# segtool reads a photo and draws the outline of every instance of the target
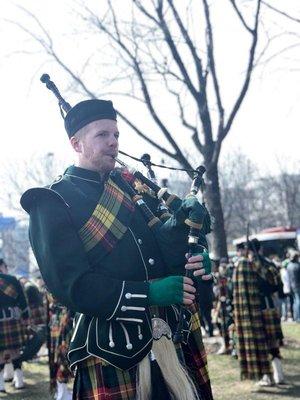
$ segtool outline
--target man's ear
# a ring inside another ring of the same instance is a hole
[[[74,136],[70,138],[70,141],[71,145],[76,152],[81,153],[82,149],[81,146],[81,142],[79,138],[75,136]]]

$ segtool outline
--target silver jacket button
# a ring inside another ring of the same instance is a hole
[[[140,239],[137,240],[140,245],[143,243],[142,239],[138,238]]]
[[[131,299],[132,295],[131,293],[126,293],[125,296],[126,299]]]
[[[121,311],[127,311],[127,307],[126,306],[122,306],[121,309]]]
[[[148,261],[149,263],[149,264],[153,266],[155,264],[155,260],[151,258],[150,257]]]

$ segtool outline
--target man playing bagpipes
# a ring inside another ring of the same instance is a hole
[[[141,209],[146,207],[142,195],[132,195],[131,179],[114,170],[118,148],[119,133],[116,118],[116,112],[111,101],[86,100],[69,109],[64,121],[70,142],[78,157],[77,166],[72,166],[48,188],[31,189],[22,196],[21,204],[30,215],[30,238],[32,247],[47,287],[60,302],[76,313],[74,330],[68,354],[71,366],[77,368],[73,392],[73,399],[170,399],[187,400],[212,398],[195,297],[197,281],[201,283],[211,279],[209,258],[207,252],[192,256],[186,262],[188,226],[183,222],[191,216],[190,223],[196,225],[196,219],[202,224],[206,211],[194,196],[182,201],[174,214],[163,223],[146,210],[147,222]],[[183,316],[184,340],[175,347],[172,340],[179,314]],[[194,280],[184,276],[186,268],[193,272]],[[182,312],[179,305],[186,305]]]
[[[23,379],[22,364],[20,357],[21,348],[26,344],[26,331],[29,320],[28,305],[21,285],[17,278],[9,274],[6,264],[3,259],[0,259],[0,392],[5,392],[4,381],[4,368],[6,363],[11,363],[12,361],[14,372],[14,385],[16,389],[20,389],[24,387]]]
[[[279,289],[280,279],[279,271],[276,266],[264,257],[260,251],[260,244],[257,239],[254,239],[246,245],[240,245],[238,250],[241,256],[236,266],[233,280],[234,284],[234,317],[237,341],[238,355],[241,371],[241,378],[246,379],[257,380],[259,385],[264,386],[269,386],[274,383],[279,384],[284,382],[279,346],[283,338],[278,312],[274,305],[272,296]]]

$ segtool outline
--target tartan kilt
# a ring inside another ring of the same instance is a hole
[[[20,318],[3,318],[3,316],[0,320],[0,364],[12,361],[20,356],[20,352],[21,348],[25,345],[27,339],[26,334],[26,328],[25,321]],[[1,311],[1,316],[2,314],[3,308]]]
[[[73,392],[73,400],[122,400],[120,399],[132,400],[136,399],[136,376],[137,366],[127,370],[120,370],[97,357],[91,357],[86,360],[79,363],[76,373]],[[213,400],[207,366],[207,360],[202,338],[199,309],[198,305],[194,304],[188,309],[192,313],[190,325],[190,334],[186,344],[177,345],[176,350],[180,359],[183,353],[184,362],[188,371],[196,386],[201,400]]]
[[[183,353],[186,366],[189,372],[192,377],[195,384],[198,389],[201,399],[206,400],[212,400],[213,398],[210,381],[207,363],[207,357],[205,348],[203,342],[201,329],[200,314],[199,306],[197,303],[193,303],[189,308],[189,311],[192,313],[190,329],[191,329],[189,337],[187,344],[182,343],[181,345]]]
[[[26,327],[22,319],[10,318],[12,319],[0,319],[0,351],[8,350],[13,349],[19,349],[25,344],[26,340]]]
[[[71,380],[73,376],[70,370],[67,355],[69,344],[72,336],[73,324],[73,319],[70,311],[66,307],[62,307],[52,302],[49,307],[50,321],[49,325],[50,331],[50,335],[48,343],[50,376],[50,391],[55,391],[57,382],[63,383],[67,383]]]
[[[281,328],[281,324],[278,312],[276,308],[270,308],[262,310],[262,315],[264,327],[266,335],[266,338],[269,350],[279,348],[282,340],[284,336]]]
[[[82,362],[77,370],[73,390],[73,400],[122,400],[120,399],[132,400],[136,400],[136,373],[137,367],[134,367],[128,370],[121,370],[116,368],[99,358],[91,357],[90,358]]]

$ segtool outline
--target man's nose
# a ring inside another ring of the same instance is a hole
[[[116,147],[118,146],[118,138],[113,134],[114,135],[110,135],[109,138],[109,143],[108,141],[109,146]]]

